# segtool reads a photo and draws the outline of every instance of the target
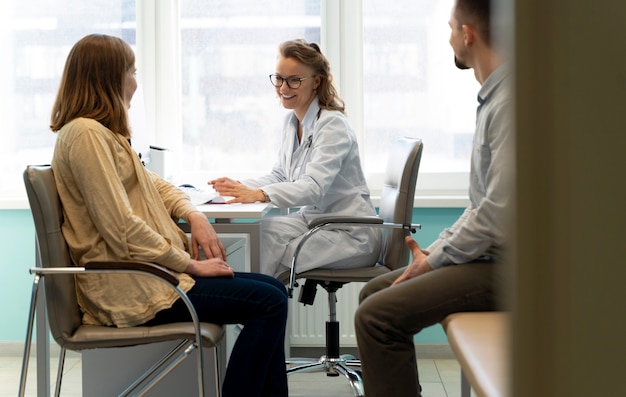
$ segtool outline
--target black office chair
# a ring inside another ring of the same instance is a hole
[[[88,349],[122,347],[176,340],[180,342],[119,395],[141,396],[196,350],[198,396],[205,397],[203,347],[214,347],[216,360],[215,371],[215,397],[220,396],[219,383],[220,378],[217,347],[224,333],[222,325],[199,322],[196,311],[184,291],[178,287],[179,279],[175,274],[164,268],[150,263],[124,261],[114,262],[91,262],[82,267],[73,266],[67,245],[61,231],[63,213],[56,186],[52,169],[49,165],[41,166],[28,166],[24,173],[24,181],[34,221],[41,263],[40,267],[30,269],[30,273],[35,275],[32,290],[31,301],[20,381],[19,395],[24,397],[36,304],[41,278],[45,289],[47,316],[52,336],[61,347],[55,392],[55,397],[60,395],[66,349],[77,351]],[[140,326],[123,328],[89,325],[83,325],[75,288],[74,275],[89,273],[129,273],[142,274],[160,280],[177,292],[186,305],[193,321],[152,326]]]
[[[423,145],[420,139],[402,138],[393,143],[388,159],[378,216],[360,217],[333,216],[317,218],[309,224],[309,230],[298,245],[293,257],[291,270],[281,274],[277,277],[288,285],[289,294],[291,298],[298,279],[307,279],[300,292],[300,303],[312,304],[318,284],[328,292],[329,312],[329,319],[326,323],[326,354],[318,359],[303,360],[287,359],[287,365],[297,365],[287,369],[288,374],[304,371],[324,370],[328,376],[337,376],[341,374],[347,377],[356,396],[365,396],[360,372],[349,367],[360,367],[360,361],[351,356],[340,354],[339,331],[339,323],[336,316],[336,292],[344,285],[351,282],[364,282],[393,270],[407,265],[410,253],[403,239],[410,233],[414,233],[421,225],[412,224],[413,200]],[[344,269],[327,269],[319,268],[299,273],[297,271],[298,254],[308,239],[318,231],[343,225],[354,227],[377,227],[383,229],[383,242],[377,264],[367,263],[362,268]]]

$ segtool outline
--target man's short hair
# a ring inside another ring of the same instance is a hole
[[[491,16],[491,0],[456,0],[454,15],[460,26],[465,25],[470,25],[478,32],[481,38],[485,43],[490,44]]]

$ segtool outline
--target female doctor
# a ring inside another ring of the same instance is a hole
[[[344,113],[345,106],[332,83],[329,63],[317,44],[298,39],[281,43],[275,73],[269,76],[283,107],[292,110],[284,122],[282,144],[278,159],[270,174],[256,179],[237,181],[224,177],[208,181],[221,196],[234,196],[230,203],[271,202],[281,208],[301,207],[298,212],[283,216],[269,217],[261,221],[262,242],[260,263],[262,273],[275,276],[290,269],[292,257],[299,242],[308,229],[307,224],[310,220],[323,215],[339,215],[368,216],[376,214],[361,166],[356,137]],[[297,273],[317,268],[353,268],[375,263],[378,258],[381,240],[380,229],[339,227],[320,231],[307,241],[299,256]]]

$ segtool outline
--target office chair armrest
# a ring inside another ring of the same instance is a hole
[[[416,230],[421,229],[421,224],[404,224],[385,222],[378,216],[363,216],[359,217],[349,216],[341,216],[326,216],[313,219],[308,223],[309,233],[312,234],[325,227],[340,224],[348,226],[356,226],[373,227],[389,229],[405,229],[412,233],[416,233]]]
[[[85,270],[115,270],[126,271],[130,270],[149,273],[155,275],[174,286],[178,286],[180,281],[177,275],[164,267],[152,263],[136,261],[93,261],[85,264]]]
[[[359,217],[351,216],[342,216],[339,215],[335,216],[325,216],[314,219],[310,221],[308,225],[309,229],[312,229],[320,225],[325,224],[335,224],[339,223],[344,224],[351,224],[370,225],[381,224],[383,223],[383,219],[377,216],[363,216]]]
[[[421,229],[421,224],[404,224],[385,222],[378,216],[364,216],[360,217],[342,216],[326,216],[313,219],[308,225],[309,229],[303,237],[296,248],[292,261],[290,275],[290,280],[288,288],[288,296],[291,298],[296,285],[297,267],[297,258],[301,249],[309,238],[318,231],[330,226],[338,225],[370,227],[389,229],[404,229],[411,233],[416,233],[416,229]]]
[[[43,276],[51,274],[77,274],[100,273],[129,273],[144,274],[155,278],[165,282],[175,289],[178,287],[180,281],[177,275],[163,267],[152,263],[133,261],[119,261],[115,262],[97,261],[87,263],[84,267],[77,267],[73,266],[67,267],[35,267],[29,269],[29,273]]]
[[[165,283],[181,298],[187,309],[192,319],[196,333],[196,340],[201,352],[201,337],[200,322],[196,311],[192,303],[186,293],[179,286],[180,281],[177,275],[168,269],[152,263],[136,261],[93,261],[85,264],[85,267],[38,267],[30,268],[29,272],[36,275],[37,277],[55,274],[64,274],[68,275],[101,273],[116,274],[126,274],[130,273],[141,274],[158,280]]]

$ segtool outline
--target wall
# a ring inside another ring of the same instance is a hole
[[[21,341],[24,337],[30,300],[32,282],[33,278],[28,272],[29,268],[35,265],[34,245],[35,245],[33,221],[29,210],[0,210],[0,251],[2,255],[0,262],[0,268],[4,281],[0,290],[0,317],[2,321],[0,328],[0,341]],[[432,242],[443,228],[451,225],[461,213],[463,209],[451,208],[430,208],[426,209],[414,209],[413,222],[422,224],[422,230],[417,232],[415,236],[419,243],[426,246]],[[415,337],[417,343],[446,343],[445,336],[438,325],[425,330]]]
[[[513,375],[513,397],[596,396],[626,396],[624,369],[626,365],[626,317],[624,307],[626,299],[626,261],[623,253],[626,197],[624,186],[626,137],[624,123],[626,88],[626,24],[626,1],[526,0],[515,2],[517,93],[517,233],[515,257],[518,261],[514,280]]]
[[[29,268],[35,266],[35,232],[30,210],[0,210],[0,250],[2,254],[0,258],[0,270],[3,281],[0,290],[0,341],[12,341],[23,340],[26,329],[33,278],[28,272]]]

